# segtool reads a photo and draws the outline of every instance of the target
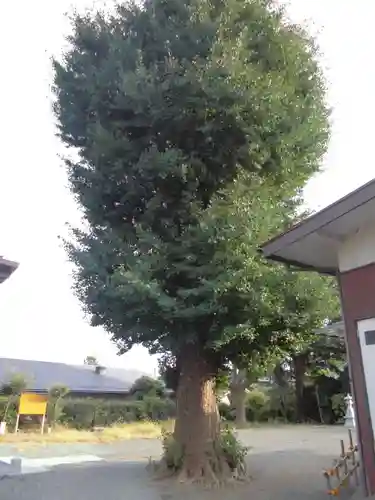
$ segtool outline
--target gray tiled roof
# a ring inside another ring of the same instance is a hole
[[[4,282],[14,271],[18,267],[18,263],[4,259],[1,255],[0,257],[0,283]]]
[[[42,391],[46,391],[54,385],[59,384],[68,387],[70,391],[75,392],[110,393],[126,393],[130,388],[136,379],[145,374],[134,370],[116,369],[106,369],[100,373],[95,373],[95,366],[85,365],[78,366],[61,363],[27,360],[4,358],[0,358],[0,383],[4,383],[14,374],[21,374],[25,376],[28,382],[28,390]]]

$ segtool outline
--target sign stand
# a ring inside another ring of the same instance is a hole
[[[48,395],[44,394],[26,393],[21,394],[15,428],[15,433],[17,433],[19,428],[20,415],[35,416],[42,417],[41,424],[41,434],[44,434],[47,407],[48,399]]]
[[[41,434],[44,434],[45,420],[45,415],[44,413],[42,417],[41,430]]]

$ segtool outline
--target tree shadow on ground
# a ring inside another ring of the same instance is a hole
[[[309,450],[289,449],[285,451],[261,452],[250,453],[247,461],[248,471],[251,478],[249,482],[232,486],[228,488],[219,490],[215,489],[209,490],[195,486],[176,485],[172,482],[156,486],[162,493],[161,498],[171,500],[225,500],[229,499],[238,500],[328,500],[326,480],[323,475],[323,470],[332,464],[332,459],[325,454],[319,454]],[[350,498],[358,489],[353,479],[349,487],[343,489],[340,498],[345,500]]]
[[[71,500],[77,498],[81,500],[131,500],[137,498],[144,500],[228,500],[299,500],[328,500],[325,481],[322,472],[324,468],[330,465],[329,458],[327,463],[327,454],[317,454],[310,451],[288,449],[284,451],[250,453],[248,459],[248,469],[253,478],[248,482],[239,484],[223,489],[209,489],[193,485],[180,485],[173,481],[155,481],[146,469],[147,461],[119,461],[71,466],[61,466],[47,473],[25,475],[18,478],[8,478],[0,482],[0,498],[23,500]],[[348,499],[353,492],[354,488],[347,488],[340,498]]]

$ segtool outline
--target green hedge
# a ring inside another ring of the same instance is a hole
[[[248,393],[246,397],[246,419],[250,422],[286,421],[291,422],[295,422],[295,396],[293,391],[289,390],[282,394],[278,389],[270,388],[255,388]],[[228,421],[234,421],[234,410],[229,406],[221,403],[219,406],[219,411],[222,418]]]
[[[72,398],[66,397],[60,401],[59,406],[57,423],[81,429],[85,429],[95,426],[108,426],[120,423],[147,420],[166,420],[175,416],[175,404],[172,400],[155,397],[146,397],[140,401],[127,399],[119,400],[102,400],[91,398]],[[17,408],[14,404],[9,411],[7,420],[10,427],[15,424]],[[6,399],[0,398],[0,416],[3,412],[6,404]]]
[[[141,401],[127,400],[100,400],[87,398],[81,399],[67,399],[61,402],[60,416],[57,422],[73,427],[82,429],[94,426],[108,426],[120,423],[147,420],[165,420],[175,416],[175,405],[173,401],[156,397],[148,397]]]
[[[147,396],[142,400],[127,399],[105,400],[90,398],[73,398],[68,396],[62,399],[59,404],[57,423],[80,429],[87,429],[93,426],[108,426],[120,423],[147,420],[165,420],[175,417],[175,402],[171,399],[154,396]],[[282,395],[278,389],[270,389],[258,388],[248,393],[246,401],[246,414],[248,422],[261,422],[281,420],[291,422],[295,422],[295,397],[293,391],[288,391]],[[337,394],[332,398],[331,403],[333,410],[338,421],[342,420],[345,410],[344,394]],[[225,420],[234,421],[234,411],[228,406],[220,403],[219,408],[221,417]],[[8,426],[13,427],[16,420],[17,404],[11,406],[7,420]],[[0,418],[4,410],[6,403],[6,398],[0,396]]]

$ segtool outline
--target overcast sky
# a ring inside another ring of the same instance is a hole
[[[75,223],[79,216],[66,186],[65,174],[58,155],[62,148],[54,136],[54,127],[50,104],[50,87],[51,80],[50,55],[60,53],[67,28],[64,13],[72,4],[80,8],[90,3],[86,0],[41,0],[12,2],[5,0],[2,4],[2,26],[0,32],[0,59],[2,67],[0,82],[1,137],[0,186],[0,255],[20,262],[20,266],[9,281],[0,286],[0,356],[81,363],[86,355],[96,355],[104,365],[137,368],[152,373],[157,363],[141,348],[136,348],[121,358],[117,357],[115,347],[111,345],[105,332],[88,326],[71,291],[70,267],[58,241],[67,221]],[[373,118],[375,110],[375,73],[373,61],[373,20],[375,16],[375,1],[365,0],[292,0],[289,7],[290,17],[299,22],[306,20],[317,30],[329,87],[329,100],[333,110],[333,133],[324,171],[309,183],[305,192],[307,204],[314,209],[320,209],[374,177],[373,148]]]

